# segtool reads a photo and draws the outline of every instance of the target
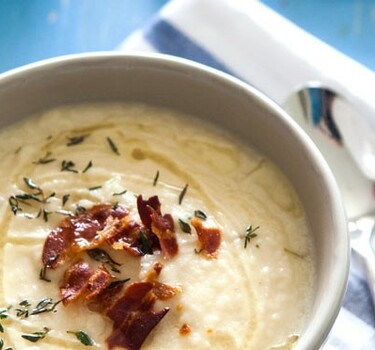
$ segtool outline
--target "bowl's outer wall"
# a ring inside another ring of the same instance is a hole
[[[291,181],[304,205],[316,244],[318,260],[317,283],[311,321],[297,348],[310,350],[319,348],[337,315],[345,288],[348,268],[348,243],[345,220],[338,190],[329,169],[320,155],[307,137],[276,105],[256,91],[234,79],[195,64],[186,64],[183,60],[117,55],[88,55],[52,61],[29,68],[14,71],[0,76],[0,127],[6,125],[35,112],[63,104],[79,102],[122,101],[136,101],[164,106],[176,109],[213,122],[233,133],[239,138],[252,145],[279,166]]]

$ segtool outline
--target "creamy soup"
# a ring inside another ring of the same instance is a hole
[[[114,321],[103,313],[93,311],[81,295],[66,305],[62,301],[61,286],[68,283],[67,271],[78,258],[95,270],[102,265],[114,281],[121,281],[124,290],[133,283],[146,280],[157,262],[163,265],[157,282],[173,291],[171,298],[156,298],[151,311],[169,310],[145,338],[141,349],[289,349],[295,344],[308,316],[311,305],[315,274],[314,251],[304,210],[291,185],[274,164],[260,154],[216,128],[176,112],[143,105],[100,104],[74,106],[51,110],[5,129],[0,134],[1,183],[0,192],[1,226],[1,274],[0,313],[4,346],[16,349],[80,349],[88,342],[99,348],[108,349],[108,339],[114,332]],[[124,249],[113,249],[105,242],[96,247],[108,254],[113,263],[93,257],[84,249],[52,269],[42,263],[42,255],[52,231],[98,204],[106,204],[125,211],[134,222],[140,222],[138,202],[140,194],[144,200],[156,195],[161,204],[161,212],[174,220],[173,236],[179,249],[170,256],[158,248],[144,251],[137,256]],[[213,251],[198,239],[197,224],[218,234]]]

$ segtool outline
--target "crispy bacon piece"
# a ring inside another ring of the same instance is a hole
[[[85,299],[89,300],[95,297],[100,294],[103,290],[109,286],[111,282],[111,276],[106,269],[102,266],[100,266],[90,278],[87,284],[86,290],[87,288]]]
[[[171,286],[167,284],[161,283],[157,281],[163,267],[163,266],[160,262],[156,262],[149,271],[147,271],[145,278],[146,281],[154,283],[153,284],[153,288],[152,290],[156,297],[160,300],[165,300],[169,299],[173,297],[178,293],[179,289]]]
[[[172,216],[169,214],[162,215],[160,202],[157,196],[150,197],[148,200],[143,200],[143,198],[140,194],[137,198],[137,206],[140,218],[143,224],[151,234],[149,238],[153,239],[153,234],[156,235],[164,257],[166,258],[170,258],[174,256],[178,253],[178,247],[174,229],[174,224]]]
[[[151,213],[150,217],[151,219],[151,228],[153,233],[158,237],[160,245],[164,258],[171,258],[178,253],[178,246],[176,237],[174,229],[174,224],[172,216],[169,214],[162,215],[152,208],[148,207]]]
[[[213,258],[217,256],[217,250],[219,249],[221,242],[221,232],[218,228],[210,227],[204,227],[202,220],[198,218],[194,217],[191,221],[192,226],[194,227],[197,233],[198,239],[200,243],[200,250],[204,252],[208,257]]]
[[[135,256],[142,256],[138,248],[141,225],[134,220],[133,220],[128,216],[126,216],[119,221],[113,224],[114,228],[114,234],[105,234],[107,238],[106,239],[108,244],[112,246],[116,250],[125,250],[131,254]]]
[[[145,281],[147,282],[135,282],[127,287],[123,296],[116,301],[106,315],[114,322],[113,331],[106,341],[110,349],[117,346],[122,347],[128,350],[138,350],[152,329],[156,326],[169,310],[169,308],[165,308],[158,312],[151,311],[157,298],[153,292],[154,283]]]
[[[153,306],[157,298],[152,294],[153,283],[149,282],[132,282],[126,289],[122,297],[121,297],[112,305],[111,309],[107,312],[107,316],[114,322],[114,328],[118,328],[129,313],[134,311],[141,310],[150,310]]]
[[[145,312],[133,312],[128,315],[121,326],[113,331],[111,335],[107,339],[107,343],[110,350],[117,346],[129,350],[139,350],[148,335],[157,325],[168,312],[169,308],[167,307],[158,312],[149,311]]]
[[[139,215],[144,226],[149,230],[151,230],[151,225],[152,221],[150,215],[151,217],[151,213],[149,209],[150,208],[154,209],[157,213],[161,215],[161,205],[158,196],[155,196],[151,197],[147,200],[143,200],[142,194],[137,197],[137,207]]]
[[[64,305],[68,305],[72,301],[80,297],[85,290],[91,278],[94,274],[88,263],[80,259],[67,270],[64,275],[63,280],[60,286],[60,292],[62,300]]]
[[[92,311],[98,312],[99,313],[106,314],[114,303],[119,297],[120,294],[123,289],[123,284],[114,282],[110,284],[98,294],[88,302],[88,308]]]
[[[77,253],[83,250],[92,249],[102,244],[108,235],[106,229],[107,221],[109,225],[115,220],[120,220],[128,214],[125,208],[118,206],[116,208],[110,204],[101,204],[94,206],[81,214],[71,217],[65,218],[58,227],[53,230],[47,237],[44,246],[42,256],[42,261],[44,266],[51,269],[56,268],[64,263]]]

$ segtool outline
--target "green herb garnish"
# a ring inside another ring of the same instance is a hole
[[[74,169],[75,165],[75,164],[73,161],[69,161],[63,160],[61,164],[61,171],[67,171],[75,173],[78,173],[78,170]]]
[[[84,345],[86,346],[90,346],[94,345],[94,343],[90,337],[89,338],[88,334],[83,331],[79,330],[81,331],[67,331],[67,333],[72,334],[74,334],[79,341]]]
[[[51,158],[52,153],[48,151],[45,155],[45,156],[36,161],[35,161],[32,163],[37,165],[40,164],[46,164],[50,163],[54,161],[56,161],[56,159],[55,158]]]
[[[116,194],[116,192],[111,195],[113,196],[119,196],[124,195],[127,191],[128,190],[124,190],[120,192],[117,192]]]
[[[19,202],[15,196],[11,196],[8,201],[12,211],[14,215],[16,215],[18,211],[22,211],[22,210],[19,206]]]
[[[254,232],[257,231],[259,228],[259,226],[253,229],[251,224],[246,228],[246,232],[244,238],[244,248],[246,249],[248,244],[253,238],[257,237],[257,234]]]
[[[107,288],[114,288],[121,284],[123,284],[131,280],[129,279],[131,278],[125,278],[127,279],[118,280],[110,283]]]
[[[154,178],[153,182],[153,186],[156,186],[157,182],[159,178],[159,173],[160,175],[159,170],[157,170],[157,171]]]
[[[178,219],[179,227],[180,225],[181,230],[185,233],[191,234],[191,228],[189,224],[181,219]]]
[[[207,219],[207,216],[203,211],[199,210],[195,210],[194,212],[194,216],[200,219],[205,220]]]
[[[187,183],[181,192],[179,196],[179,200],[178,201],[179,205],[181,205],[184,197],[186,193],[188,188],[188,184]]]
[[[88,188],[89,191],[93,191],[101,188],[103,187],[100,185],[96,186],[95,186]]]
[[[89,250],[86,251],[90,258],[91,258],[96,261],[101,262],[104,264],[108,264],[113,272],[121,273],[119,272],[121,271],[117,269],[116,266],[121,266],[121,264],[113,260],[107,252],[101,249],[97,248]]]
[[[22,337],[23,338],[31,342],[36,342],[44,338],[46,338],[45,337],[49,331],[49,328],[45,327],[44,327],[42,331],[38,331],[28,334],[23,334]]]
[[[62,198],[62,206],[64,206],[66,204],[70,197],[70,194],[65,194]]]
[[[77,145],[83,142],[89,135],[90,134],[86,134],[84,135],[76,136],[72,137],[68,137],[68,143],[65,145],[70,146]]]
[[[89,162],[82,172],[82,173],[86,173],[93,165],[92,161],[90,160]]]
[[[115,154],[120,155],[120,154],[117,147],[110,137],[107,137],[107,141],[111,149]]]
[[[141,230],[139,231],[140,237],[139,236],[141,245],[138,249],[142,255],[150,254],[151,256],[153,253],[153,251],[150,242],[148,238],[143,230]]]
[[[37,190],[40,191],[40,187],[38,186],[29,178],[24,177],[23,179],[25,183],[29,188],[33,190]]]

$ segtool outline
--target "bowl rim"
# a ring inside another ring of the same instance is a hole
[[[318,306],[318,312],[320,319],[312,319],[304,329],[305,333],[294,349],[319,349],[325,341],[340,311],[348,280],[350,261],[350,247],[346,216],[340,192],[333,174],[327,163],[317,147],[301,127],[273,100],[249,84],[233,76],[202,64],[183,58],[157,53],[129,53],[104,51],[102,52],[92,52],[66,55],[47,59],[25,65],[0,74],[0,84],[42,71],[46,71],[66,65],[116,59],[139,60],[146,62],[152,61],[158,64],[163,64],[175,69],[184,70],[191,70],[225,82],[242,90],[256,98],[263,108],[277,115],[309,153],[311,162],[316,166],[325,182],[327,193],[332,200],[332,212],[333,224],[336,228],[337,246],[336,256],[339,263],[331,266],[331,277],[337,293],[329,293],[323,304]]]

